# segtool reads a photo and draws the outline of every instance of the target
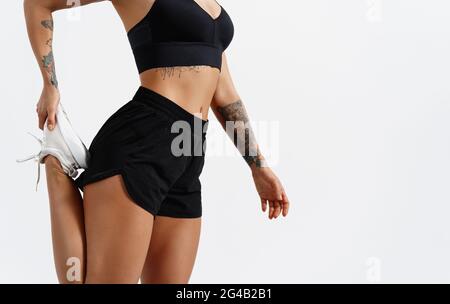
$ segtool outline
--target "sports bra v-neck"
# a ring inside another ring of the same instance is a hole
[[[130,29],[127,34],[134,56],[139,73],[153,68],[164,67],[205,65],[221,69],[222,53],[229,45],[233,39],[234,31],[233,22],[224,8],[218,3],[220,7],[220,13],[215,19],[194,0],[155,0],[145,17]]]

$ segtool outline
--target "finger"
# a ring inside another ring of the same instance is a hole
[[[285,218],[288,214],[289,210],[289,202],[283,202],[283,210],[282,214]]]
[[[278,194],[277,195],[277,199],[278,201],[282,201],[283,199],[282,195],[284,194],[282,194],[283,190],[281,189],[280,188],[277,192]]]
[[[261,199],[262,211],[265,212],[266,212],[267,208],[267,200],[262,198]]]
[[[289,211],[290,203],[288,198],[285,192],[283,190],[283,215],[284,217],[287,216],[287,215]]]
[[[274,211],[274,201],[269,201],[269,219],[272,219]]]
[[[282,205],[280,201],[276,201],[274,204],[275,206],[274,211],[274,215],[273,215],[275,219],[280,215],[282,209]]]
[[[39,114],[38,117],[39,121],[38,125],[39,123],[39,127],[42,131],[47,117],[47,116],[44,112],[44,114]]]
[[[47,122],[47,126],[50,131],[52,131],[56,123],[56,110],[53,106],[52,108],[48,109],[48,115]]]

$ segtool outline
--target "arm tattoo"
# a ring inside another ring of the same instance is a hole
[[[225,125],[226,131],[228,135],[233,141],[233,142],[249,166],[253,164],[257,167],[261,167],[265,166],[263,159],[251,127],[248,116],[242,101],[240,100],[223,107],[218,107],[217,109],[222,121]]]
[[[57,89],[58,87],[58,82],[56,78],[55,62],[54,61],[53,52],[51,51],[47,54],[49,55],[44,55],[42,60],[43,66],[46,70],[50,77],[50,83],[56,87]]]
[[[48,30],[53,31],[53,20],[42,20],[41,23],[41,25],[45,28],[50,29]]]
[[[49,38],[46,42],[45,44],[50,48],[50,50],[48,54],[43,56],[42,61],[42,65],[45,70],[49,76],[49,80],[51,84],[57,88],[58,88],[58,82],[56,76],[55,62],[54,59],[52,47],[52,38]],[[51,20],[43,20],[41,21],[41,25],[45,28],[53,32],[53,20],[49,19]]]

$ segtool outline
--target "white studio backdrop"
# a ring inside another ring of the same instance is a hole
[[[217,140],[230,149],[231,143],[220,130],[211,110],[206,164],[202,175],[204,212],[201,242],[191,283],[450,283],[450,140],[449,136],[450,124],[450,2],[445,0],[330,0],[286,1],[252,0],[241,1],[221,0],[235,25],[235,38],[226,53],[234,81],[252,119],[256,122],[266,122],[276,130],[263,144],[263,150],[274,154],[273,168],[283,182],[292,205],[289,217],[270,222],[260,210],[260,204],[248,169],[241,157],[211,154]],[[39,135],[35,107],[43,84],[27,38],[21,0],[3,2],[0,17],[2,72],[0,86],[2,155],[0,221],[0,283],[56,283],[51,244],[49,211],[44,173],[38,192],[34,190],[36,163],[17,164],[14,160],[38,151],[38,145],[25,131]],[[130,100],[139,85],[137,71],[121,21],[110,4],[105,2],[84,7],[78,12],[62,11],[55,13],[54,51],[63,104],[79,134],[88,145],[104,121],[119,107]]]

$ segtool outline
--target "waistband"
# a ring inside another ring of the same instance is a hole
[[[196,128],[201,127],[204,132],[206,132],[209,124],[209,120],[207,119],[205,120],[198,117],[189,112],[168,98],[146,87],[140,86],[134,95],[133,99],[144,103],[157,111],[162,112],[174,121],[186,121],[191,127],[193,131],[195,127]]]

